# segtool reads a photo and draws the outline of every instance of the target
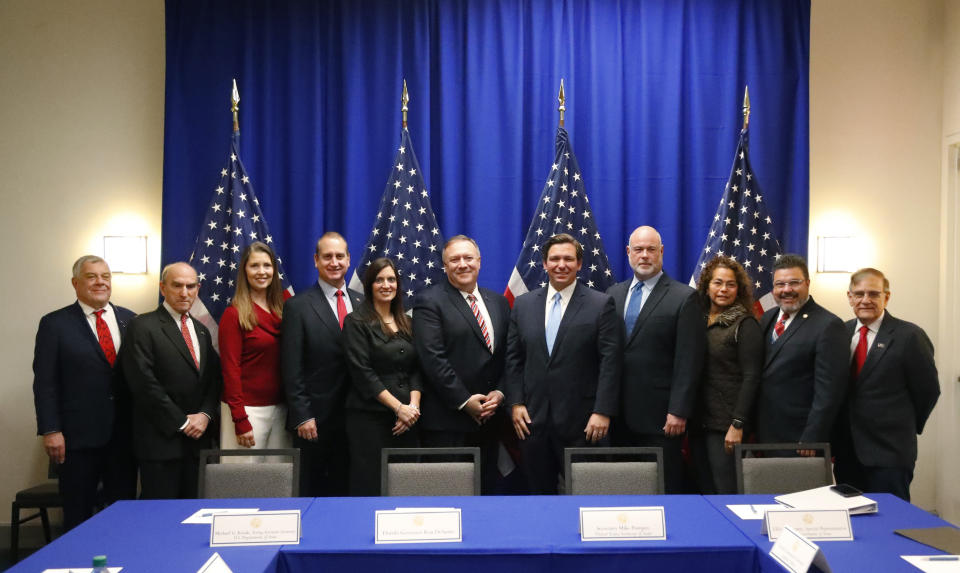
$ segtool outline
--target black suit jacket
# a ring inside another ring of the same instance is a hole
[[[200,348],[198,369],[191,355],[178,324],[162,304],[157,310],[138,316],[130,322],[120,361],[134,404],[133,434],[134,450],[140,460],[169,460],[194,455],[201,449],[210,447],[212,436],[218,432],[216,420],[222,383],[219,359],[213,347],[210,333],[200,322],[192,318]],[[187,415],[203,412],[211,419],[203,436],[198,441],[187,437],[178,430],[187,421]]]
[[[765,355],[756,417],[758,438],[762,442],[824,442],[830,439],[833,422],[846,393],[850,360],[849,343],[842,321],[836,316],[820,306],[811,298],[797,313],[788,327],[775,343],[770,341],[780,308],[769,309],[762,318],[760,327],[764,337]]]
[[[118,410],[130,406],[123,398],[128,395],[120,377],[120,369],[111,367],[79,304],[75,303],[48,314],[41,319],[36,338],[33,368],[35,376],[33,385],[38,429],[38,435],[59,431],[64,434],[66,449],[71,450],[104,446],[112,439]],[[124,349],[126,327],[135,315],[132,311],[111,304],[117,320],[121,338],[120,350]]]
[[[458,409],[472,394],[486,394],[495,389],[504,391],[503,379],[510,312],[509,304],[504,296],[484,288],[478,290],[490,317],[489,331],[493,333],[494,347],[492,354],[487,347],[475,316],[460,291],[446,281],[420,293],[414,305],[413,320],[414,338],[425,380],[421,404],[423,428],[433,430],[467,432],[477,431],[479,426],[467,413]]]
[[[422,391],[420,368],[415,346],[410,338],[403,334],[389,335],[383,331],[378,323],[371,323],[362,311],[349,314],[344,323],[344,346],[350,373],[350,383],[346,401],[346,408],[379,412],[394,413],[376,398],[385,389],[403,404],[409,404],[411,391]],[[372,314],[374,310],[367,309]]]
[[[281,375],[287,399],[288,409],[288,427],[293,430],[302,423],[312,418],[321,426],[327,422],[336,419],[342,420],[348,380],[348,372],[339,323],[319,284],[315,283],[313,287],[287,300],[284,307],[281,329]],[[344,289],[350,298],[353,309],[357,309],[363,298],[361,294],[349,289]]]
[[[550,425],[560,439],[573,440],[581,436],[592,412],[614,417],[617,413],[621,370],[622,327],[616,313],[613,299],[578,282],[559,326],[552,354],[548,354],[545,337],[546,297],[548,286],[520,295],[514,302],[509,328],[507,346],[507,401],[508,405],[525,404],[532,421],[532,433]]]
[[[940,390],[933,345],[923,330],[915,324],[898,319],[886,311],[858,378],[850,382],[850,390],[840,418],[848,426],[837,430],[843,435],[851,439],[857,457],[863,465],[874,467],[913,467],[917,456],[917,434],[921,433],[940,395]],[[852,339],[857,320],[846,322],[847,348]],[[845,450],[839,443],[835,453],[839,458]]]
[[[696,291],[688,286],[672,279],[663,273],[644,304],[632,331],[625,334],[623,366],[622,400],[623,420],[632,433],[662,435],[667,413],[686,419],[693,414],[698,386],[706,354],[706,330]],[[633,278],[612,286],[607,292],[614,298],[619,327],[625,331],[624,317],[626,297]]]

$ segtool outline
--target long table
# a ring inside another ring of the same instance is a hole
[[[118,502],[14,566],[10,572],[38,572],[48,568],[89,567],[93,555],[106,554],[111,565],[124,567],[126,571],[195,572],[217,550],[234,572],[367,571],[391,571],[519,572],[610,571],[665,570],[725,572],[779,572],[783,569],[767,555],[772,544],[760,532],[760,521],[742,521],[726,508],[727,503],[772,503],[772,496],[522,496],[502,497],[361,498],[186,500]],[[898,557],[902,554],[940,554],[936,550],[894,534],[893,529],[947,525],[944,521],[894,497],[881,494],[867,494],[880,503],[878,514],[853,517],[854,542],[819,542],[834,571],[913,571],[912,567]],[[299,545],[219,548],[209,548],[209,526],[179,523],[199,508],[252,507],[263,509],[301,509],[303,535]],[[374,543],[374,511],[398,507],[457,507],[463,510],[463,542],[457,543],[378,545]],[[659,506],[665,507],[667,539],[660,541],[625,541],[581,542],[578,530],[578,508],[582,506]]]

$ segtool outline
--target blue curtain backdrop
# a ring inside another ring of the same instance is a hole
[[[603,241],[618,280],[630,274],[623,250],[632,229],[643,223],[659,228],[665,244],[665,271],[685,282],[697,260],[731,166],[742,118],[743,85],[749,84],[751,99],[751,159],[778,236],[787,251],[806,252],[808,220],[808,128],[809,0],[344,0],[340,1],[166,0],[166,97],[162,241],[163,263],[188,257],[228,152],[231,129],[229,106],[231,78],[237,78],[240,94],[241,154],[295,288],[301,289],[317,279],[312,259],[314,241],[324,230],[338,230],[347,237],[355,264],[371,228],[400,138],[402,79],[406,78],[410,94],[409,129],[444,236],[464,233],[477,238],[483,252],[482,286],[504,289],[553,160],[559,81],[565,78],[568,129]]]

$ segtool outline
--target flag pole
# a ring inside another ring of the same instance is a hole
[[[231,111],[233,115],[233,132],[239,132],[238,108],[238,104],[240,99],[235,78],[234,77],[232,86],[231,103]]]
[[[403,81],[403,87],[401,100],[402,108],[401,106],[402,116],[402,128],[405,129],[407,128],[407,116],[408,110],[409,96],[405,79]]]
[[[749,95],[748,86],[745,86],[745,91],[743,103],[743,130],[747,129],[749,124],[750,108],[750,102]]]
[[[559,118],[559,127],[564,127],[565,123],[565,112],[566,110],[565,101],[564,82],[562,77],[561,79],[559,92],[558,97],[559,106],[558,104]]]

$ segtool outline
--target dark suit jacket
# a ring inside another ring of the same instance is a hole
[[[920,434],[940,395],[940,390],[932,343],[922,329],[914,324],[896,318],[886,311],[859,376],[852,381],[841,419],[849,426],[837,429],[850,438],[857,457],[863,465],[873,467],[913,467],[917,456],[917,434]],[[854,335],[856,320],[846,322],[847,348]],[[835,453],[839,458],[844,450],[840,445]]]
[[[422,391],[420,367],[413,341],[401,334],[392,336],[385,333],[378,324],[370,324],[362,311],[349,314],[344,323],[344,346],[350,373],[350,383],[346,403],[347,408],[371,411],[393,413],[375,398],[386,389],[403,404],[410,403],[410,391]]]
[[[157,310],[138,316],[130,322],[120,362],[134,402],[133,434],[134,450],[140,460],[170,460],[193,455],[201,449],[210,447],[212,436],[217,433],[217,416],[222,383],[219,359],[213,347],[210,333],[200,322],[192,318],[200,349],[198,369],[189,351],[178,324],[162,304]],[[204,412],[211,419],[203,436],[197,441],[183,435],[178,429],[187,421],[187,414]]]
[[[313,287],[287,300],[285,304],[281,328],[281,375],[287,399],[288,409],[288,427],[292,430],[305,421],[314,418],[319,426],[333,419],[342,420],[348,377],[348,371],[341,338],[341,331],[337,317],[327,301],[319,284],[315,283]],[[357,309],[362,301],[362,294],[346,288],[353,308]]]
[[[33,368],[35,376],[33,385],[38,429],[38,435],[59,431],[64,434],[66,449],[71,450],[105,446],[112,438],[118,409],[130,406],[122,398],[127,395],[120,376],[120,369],[111,367],[79,304],[75,303],[48,314],[41,319],[36,338]],[[121,338],[121,351],[126,343],[125,333],[127,325],[135,315],[131,310],[112,305],[117,321]]]
[[[609,296],[577,283],[559,327],[552,354],[548,354],[545,337],[546,297],[548,287],[537,289],[515,299],[510,321],[507,345],[507,405],[525,404],[532,421],[532,433],[549,425],[562,440],[574,440],[581,436],[592,412],[614,417],[618,412],[623,327],[615,312],[614,302]]]
[[[467,432],[477,431],[479,426],[467,413],[458,409],[472,394],[486,394],[495,389],[505,391],[503,380],[510,312],[509,304],[504,296],[484,288],[478,289],[491,319],[486,328],[493,333],[494,347],[492,354],[487,347],[475,316],[460,291],[445,281],[420,293],[414,305],[413,320],[414,339],[425,379],[421,405],[423,427],[432,430]]]
[[[622,404],[623,420],[632,433],[662,435],[667,413],[686,419],[693,414],[698,386],[706,354],[706,330],[695,289],[669,278],[664,272],[646,301],[631,333],[626,333],[623,363]],[[621,330],[625,331],[624,316],[627,293],[633,278],[613,286],[607,291],[615,301],[617,318]]]
[[[846,393],[850,360],[849,343],[841,319],[820,306],[810,297],[778,340],[771,343],[772,331],[780,309],[776,307],[766,312],[761,320],[761,330],[764,337],[765,355],[756,420],[758,437],[761,442],[824,442],[829,440],[834,419]]]

